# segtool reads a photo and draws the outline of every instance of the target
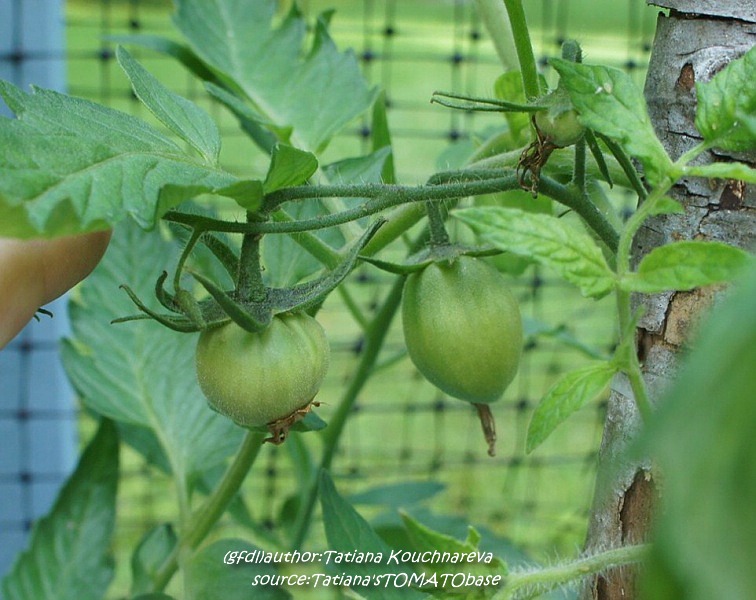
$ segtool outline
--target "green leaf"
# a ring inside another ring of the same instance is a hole
[[[672,170],[672,162],[654,132],[643,95],[630,76],[619,69],[601,66],[590,66],[553,58],[549,62],[560,73],[560,86],[567,90],[583,125],[614,140],[623,146],[628,153],[640,160],[644,167],[646,176],[652,184],[657,184]]]
[[[412,505],[433,497],[445,489],[445,485],[437,481],[403,481],[398,483],[376,486],[349,497],[349,501],[354,504],[380,505],[399,508],[399,507]]]
[[[385,165],[392,160],[392,152],[390,147],[385,146],[365,156],[346,159],[324,166],[323,170],[329,182],[335,185],[353,183],[382,183]],[[347,204],[350,199],[343,199]]]
[[[270,154],[273,148],[278,141],[289,143],[291,128],[276,128],[274,124],[251,108],[242,97],[206,80],[205,85],[206,90],[235,115],[242,129],[265,153]]]
[[[718,162],[704,165],[689,165],[684,168],[684,174],[710,178],[729,179],[739,180],[756,185],[756,169],[751,168],[742,163],[736,162]],[[754,137],[756,140],[756,133]]]
[[[520,71],[509,71],[499,76],[494,83],[494,92],[497,98],[501,100],[509,100],[521,104],[526,104],[527,101],[525,95],[522,82],[522,77]],[[510,132],[515,141],[519,140],[522,132],[528,129],[530,125],[530,117],[529,113],[521,112],[504,112]]]
[[[650,252],[641,260],[636,272],[627,274],[620,284],[625,290],[647,293],[654,293],[671,290],[690,290],[697,287],[729,281],[749,262],[749,254],[738,248],[719,242],[691,241],[679,241],[656,248]]]
[[[170,596],[161,592],[160,593],[156,593],[140,594],[139,596],[135,596],[130,600],[176,600],[171,596]]]
[[[547,439],[554,429],[585,404],[599,395],[608,385],[616,371],[616,367],[611,362],[601,361],[566,374],[548,391],[535,410],[528,428],[525,450],[529,453]]]
[[[756,87],[753,82],[756,78],[756,46],[740,58],[731,62],[708,82],[696,84],[697,108],[695,123],[708,145],[731,151],[742,152],[756,149],[756,137],[754,133],[754,121],[756,121]]]
[[[492,553],[483,552],[478,548],[481,536],[472,526],[468,527],[467,539],[463,542],[449,535],[432,530],[405,513],[401,513],[402,520],[414,549],[419,552],[446,552],[458,556],[475,554],[477,558],[473,561],[452,563],[448,562],[428,563],[421,563],[416,565],[427,573],[455,573],[462,572],[476,576],[485,575],[500,575],[502,580],[508,572],[507,566],[501,559],[493,557]]]
[[[262,551],[242,539],[229,538],[216,541],[198,551],[187,563],[185,570],[185,580],[186,600],[204,600],[216,598],[226,600],[246,600],[253,598],[263,600],[286,600],[292,597],[287,591],[279,587],[268,585],[255,584],[255,577],[276,575],[276,570],[272,565],[241,561],[237,563],[230,561],[231,552],[245,551],[249,554]]]
[[[110,544],[114,527],[116,494],[119,470],[119,443],[114,423],[103,419],[97,433],[84,451],[74,472],[65,484],[48,515],[37,521],[32,531],[28,548],[19,556],[2,583],[3,599],[8,600],[102,600],[114,573]]]
[[[658,409],[649,422],[638,451],[645,457],[650,455],[663,474],[664,488],[653,535],[654,550],[685,593],[669,596],[658,588],[657,579],[647,581],[645,598],[660,600],[672,597],[694,600],[749,598],[756,588],[756,571],[753,567],[753,557],[756,553],[756,449],[753,426],[756,421],[756,368],[756,312],[753,307],[756,296],[756,265],[752,265],[705,321],[695,341],[695,346],[675,374],[674,383],[658,404]]]
[[[215,190],[215,194],[231,198],[236,201],[238,205],[248,211],[256,211],[261,207],[264,191],[263,184],[258,180],[242,180],[228,186]]]
[[[154,271],[145,268],[145,257],[149,257],[156,271],[160,271],[159,259],[174,265],[180,251],[179,245],[165,241],[158,235],[145,233],[131,223],[116,230],[104,260],[79,288],[79,294],[69,303],[72,337],[64,341],[62,352],[64,367],[86,406],[110,418],[150,429],[158,439],[175,477],[186,484],[198,474],[221,463],[237,450],[243,431],[227,419],[209,409],[197,383],[194,365],[195,335],[175,333],[150,320],[143,320],[111,325],[112,319],[133,313],[134,308],[126,294],[118,290],[119,284],[127,281],[142,298],[152,297],[154,286]]]
[[[376,96],[376,91],[368,89],[353,52],[338,52],[328,33],[325,20],[320,18],[315,26],[312,46],[303,54],[306,23],[294,9],[276,29],[272,29],[272,20],[278,6],[276,0],[259,0],[255,2],[240,2],[236,0],[181,0],[174,20],[194,52],[224,79],[243,90],[257,112],[280,128],[292,127],[291,141],[293,145],[314,152],[321,150],[340,129],[370,106]]]
[[[264,190],[266,194],[282,188],[304,184],[316,171],[318,167],[318,160],[312,153],[300,150],[291,146],[279,143],[274,146],[271,157],[271,163],[264,184]]]
[[[381,91],[373,106],[372,123],[372,146],[373,154],[385,148],[392,148],[391,135],[387,115],[387,101],[385,91]],[[392,151],[385,160],[381,177],[381,181],[387,184],[392,184],[396,183],[395,168]]]
[[[161,524],[147,532],[134,551],[131,558],[132,582],[131,594],[146,593],[152,588],[155,576],[163,563],[173,550],[177,542],[177,538],[170,524]]]
[[[221,146],[219,131],[210,116],[195,104],[168,89],[136,61],[123,47],[119,46],[116,51],[116,58],[131,82],[134,92],[141,102],[152,112],[154,116],[173,132],[193,147],[211,164],[217,164]]]
[[[404,564],[388,564],[388,558],[391,551],[365,520],[357,513],[351,505],[338,494],[327,470],[321,470],[319,478],[319,492],[323,514],[324,525],[329,549],[342,553],[358,551],[382,556],[378,563],[371,562],[332,564],[333,570],[339,573],[344,572],[352,575],[373,576],[384,574],[410,573]],[[371,600],[376,599],[411,599],[424,597],[410,588],[378,587],[361,587],[357,588],[361,595]]]
[[[0,235],[22,237],[62,235],[105,228],[130,216],[145,228],[151,228],[166,210],[200,191],[209,191],[232,184],[235,178],[193,154],[189,155],[173,141],[139,119],[112,109],[51,91],[35,88],[29,95],[8,83],[0,81],[0,94],[19,118],[15,119],[0,118],[0,165],[3,175],[0,179]],[[170,194],[162,193],[169,184],[173,186]]]
[[[497,207],[482,207],[457,210],[452,214],[481,234],[483,240],[502,250],[528,257],[554,270],[566,280],[576,285],[585,296],[600,297],[611,291],[614,285],[613,273],[608,266],[600,249],[590,236],[549,215],[530,213],[517,209]]]

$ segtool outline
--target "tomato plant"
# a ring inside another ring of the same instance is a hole
[[[756,183],[754,169],[738,161],[695,162],[712,148],[741,153],[756,149],[753,125],[755,49],[734,60],[708,83],[698,84],[696,122],[702,142],[673,159],[650,125],[643,95],[625,72],[583,63],[575,42],[564,43],[563,58],[550,60],[560,79],[552,91],[538,75],[520,0],[504,0],[520,65],[496,99],[437,93],[433,100],[452,108],[512,113],[533,119],[533,138],[525,142],[508,130],[497,131],[458,169],[436,173],[422,186],[396,182],[384,96],[366,84],[354,55],[339,52],[329,37],[327,15],[310,30],[296,9],[277,23],[275,1],[178,0],[175,18],[183,43],[137,39],[178,59],[237,120],[267,164],[265,172],[232,173],[220,163],[221,133],[208,113],[162,84],[122,47],[115,52],[136,96],[164,127],[97,104],[41,89],[28,93],[0,81],[0,93],[19,119],[0,121],[0,214],[14,216],[0,223],[0,233],[25,238],[91,234],[113,225],[121,228],[103,265],[81,289],[81,301],[72,305],[73,338],[64,345],[66,368],[85,405],[104,421],[49,517],[36,527],[29,549],[3,584],[7,598],[41,598],[51,588],[64,600],[104,596],[113,571],[107,557],[115,510],[119,437],[175,481],[177,512],[173,521],[146,532],[134,554],[131,597],[205,597],[208,581],[232,599],[247,594],[234,570],[222,568],[238,539],[203,543],[227,508],[267,549],[301,551],[313,526],[316,502],[321,501],[325,535],[333,551],[354,553],[357,541],[381,556],[390,544],[337,493],[329,473],[347,422],[379,361],[391,322],[401,308],[408,354],[419,370],[444,393],[476,405],[491,449],[495,436],[491,407],[515,377],[524,338],[519,310],[504,278],[481,257],[504,253],[526,258],[578,288],[586,298],[614,297],[619,341],[615,351],[560,377],[533,411],[525,448],[533,452],[568,416],[602,393],[614,378],[647,423],[655,418],[633,333],[637,321],[630,295],[678,292],[728,281],[752,259],[745,251],[716,241],[674,241],[633,260],[635,235],[650,217],[678,213],[683,207],[668,197],[679,179],[697,177]],[[315,446],[290,438],[287,449],[298,474],[297,488],[283,503],[278,530],[256,521],[238,493],[269,429],[272,443],[285,441],[290,428],[313,432],[311,412],[329,360],[326,335],[314,317],[332,291],[340,289],[363,337],[357,365]],[[558,567],[509,573],[502,559],[473,565],[465,592],[498,599],[545,589],[645,556],[647,546],[635,545],[603,551]],[[472,527],[464,542],[434,531],[403,514],[399,538],[418,552],[479,553],[480,536]],[[392,272],[389,289],[369,314],[352,301],[344,282],[360,262]],[[372,152],[326,164],[323,151],[336,133],[358,117],[371,119]],[[625,223],[594,192],[615,184],[637,192],[640,206]],[[402,590],[402,598],[422,598],[447,566],[400,565],[427,584]],[[376,577],[397,572],[389,563],[365,567],[357,560],[348,573],[367,577],[367,595],[385,597]],[[523,189],[550,199],[537,211],[520,199],[515,206],[496,204],[496,195]],[[572,165],[569,173],[552,165],[558,148],[575,144],[564,152]],[[163,273],[146,273],[144,256],[166,259]],[[491,35],[502,36],[511,29],[487,11]],[[271,565],[251,565],[249,575],[271,576]],[[494,205],[471,206],[468,197],[492,196]],[[93,545],[82,549],[78,531],[92,531]],[[230,200],[237,204],[233,217],[215,211]],[[323,94],[324,82],[343,93]],[[572,212],[581,226],[561,217]],[[203,392],[215,413],[199,401]]]

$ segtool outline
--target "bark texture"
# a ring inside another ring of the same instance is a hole
[[[707,81],[731,61],[739,57],[756,43],[756,6],[740,0],[669,0],[655,3],[672,9],[669,16],[659,16],[645,92],[653,124],[662,142],[674,160],[701,140],[694,123],[696,103],[695,83]],[[640,421],[629,386],[623,377],[617,377],[612,388],[600,454],[599,472],[586,546],[587,553],[646,540],[659,485],[650,464],[629,460],[624,452],[636,435]],[[695,239],[715,240],[752,250],[756,241],[756,190],[740,181],[710,181],[690,177],[679,182],[669,194],[684,205],[685,213],[651,218],[635,239],[634,258],[636,262],[654,248],[676,240]],[[637,332],[638,351],[652,401],[656,401],[675,371],[679,352],[689,340],[701,315],[716,301],[720,289],[707,288],[686,292],[668,293],[635,297],[635,304],[644,306],[645,312]],[[636,569],[624,568],[604,573],[588,582],[583,593],[583,599],[599,600],[632,599],[636,597]],[[699,157],[701,163],[735,159],[755,165],[755,155],[729,155],[715,151]]]

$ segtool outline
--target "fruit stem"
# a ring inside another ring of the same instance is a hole
[[[438,204],[430,201],[426,201],[425,205],[429,223],[430,237],[430,244],[433,246],[442,246],[450,244],[450,240],[444,224],[444,217]]]
[[[240,255],[239,270],[237,280],[237,289],[241,299],[247,299],[257,302],[264,301],[266,293],[262,275],[260,248],[262,234],[256,233],[246,233],[243,238]],[[251,223],[257,220],[252,213],[247,212],[247,222]]]
[[[266,434],[259,432],[247,431],[239,450],[217,486],[204,504],[189,521],[191,525],[183,534],[171,553],[161,566],[153,579],[153,591],[163,591],[177,570],[180,556],[188,551],[192,551],[202,542],[213,526],[223,514],[231,501],[240,488],[259,452]]]
[[[495,456],[495,446],[497,438],[496,433],[495,420],[488,404],[480,403],[473,403],[473,406],[476,408],[485,439],[488,445],[488,454],[491,458]]]

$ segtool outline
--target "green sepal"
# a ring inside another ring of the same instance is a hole
[[[409,257],[402,263],[395,263],[360,255],[360,259],[392,274],[407,275],[421,270],[434,262],[452,262],[461,256],[482,257],[498,255],[504,253],[500,249],[490,246],[473,247],[454,244],[445,244],[441,245],[432,245]]]
[[[539,99],[538,102],[522,103],[490,98],[473,97],[447,92],[434,92],[431,99],[431,103],[436,103],[449,108],[482,112],[524,112],[533,113],[549,108],[550,104],[543,102],[543,98]]]
[[[168,272],[164,270],[155,282],[155,295],[160,304],[167,309],[176,313],[180,313],[181,311],[175,297],[167,292],[164,287],[164,282],[167,280]]]
[[[268,326],[272,318],[273,314],[266,302],[262,302],[243,304],[239,302],[232,296],[217,286],[208,278],[196,272],[192,272],[192,276],[200,283],[213,298],[228,317],[243,329],[252,333],[260,332]]]
[[[199,304],[192,294],[188,291],[180,288],[176,293],[175,299],[182,312],[192,321],[197,324],[200,328],[205,328],[207,325],[203,315]]]
[[[120,288],[124,290],[138,309],[142,311],[145,316],[141,315],[122,317],[112,320],[111,323],[116,324],[146,318],[150,318],[158,322],[164,326],[177,332],[188,333],[197,332],[202,328],[186,317],[179,317],[172,315],[161,314],[154,311],[145,305],[138,297],[128,285],[121,285]]]
[[[586,129],[584,133],[584,137],[588,147],[595,161],[600,173],[609,186],[613,188],[613,181],[603,153],[594,134],[590,129]]]
[[[290,288],[268,288],[268,301],[274,313],[307,310],[321,304],[329,293],[335,289],[350,273],[363,249],[380,227],[385,223],[385,219],[378,219],[370,224],[360,238],[354,242],[341,263],[327,274],[313,281],[304,283]]]
[[[288,431],[306,432],[315,431],[319,431],[327,427],[327,422],[325,421],[314,412],[311,409],[305,416],[291,425]],[[257,427],[247,427],[250,431],[265,432],[270,431],[266,425]]]

